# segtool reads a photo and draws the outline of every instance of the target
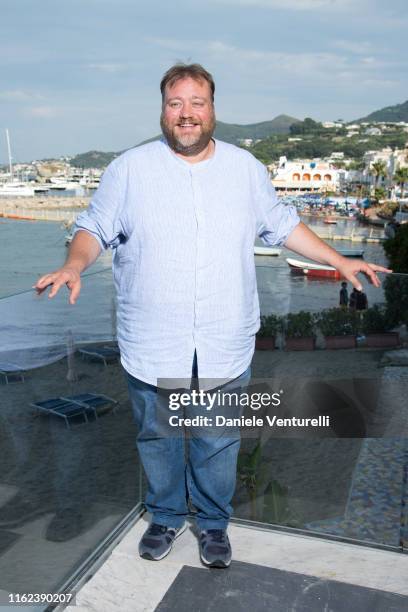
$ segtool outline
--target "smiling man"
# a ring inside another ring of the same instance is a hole
[[[167,71],[161,82],[162,103],[161,124],[164,138],[127,151],[109,165],[87,211],[79,216],[66,263],[62,268],[39,279],[36,285],[38,293],[53,285],[48,297],[53,297],[65,283],[69,288],[71,305],[77,300],[81,288],[80,274],[95,261],[102,249],[113,248],[113,271],[118,300],[117,332],[122,364],[126,372],[133,411],[138,427],[137,446],[148,480],[145,504],[152,516],[152,522],[140,542],[139,554],[146,559],[160,560],[170,552],[175,539],[185,528],[186,515],[193,509],[199,532],[200,558],[210,567],[227,567],[231,560],[231,548],[227,533],[236,478],[236,467],[240,439],[224,426],[214,435],[198,435],[193,431],[188,441],[181,435],[163,435],[157,414],[163,406],[158,391],[161,379],[183,379],[202,388],[212,380],[218,380],[223,390],[242,389],[248,384],[257,330],[260,322],[253,247],[257,235],[269,246],[283,245],[318,262],[335,266],[356,288],[362,288],[356,274],[361,271],[378,287],[379,281],[375,271],[386,271],[382,267],[342,257],[300,222],[295,208],[279,203],[265,167],[248,152],[215,139],[214,80],[202,66],[178,64]]]

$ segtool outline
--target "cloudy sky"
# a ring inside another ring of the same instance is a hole
[[[131,146],[159,132],[160,96],[158,86],[163,72],[177,60],[200,62],[213,73],[216,83],[216,112],[219,120],[243,124],[269,120],[281,112],[300,118],[310,116],[318,120],[342,119],[352,120],[379,108],[402,102],[408,99],[406,37],[408,26],[408,2],[403,0],[204,0],[195,3],[190,0],[150,0],[143,2],[136,0],[2,0],[0,7],[0,163],[5,162],[7,155],[4,128],[9,127],[14,158],[18,161],[83,152],[90,150],[118,151]]]

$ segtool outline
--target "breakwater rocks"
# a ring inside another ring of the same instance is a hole
[[[34,196],[32,197],[8,197],[0,198],[0,217],[16,220],[35,221],[55,221],[64,223],[68,228],[73,223],[80,210],[84,209],[89,205],[90,198],[82,196],[65,197],[53,196]]]
[[[56,196],[47,196],[43,197],[39,196],[33,196],[31,197],[4,197],[0,198],[0,210],[17,210],[21,209],[28,210],[55,210],[80,208],[87,208],[91,197],[79,196],[66,197]]]

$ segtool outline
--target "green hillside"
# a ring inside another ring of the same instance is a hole
[[[373,112],[365,117],[356,120],[356,122],[397,122],[401,121],[408,122],[408,100],[403,103],[391,106],[385,107],[379,110]]]
[[[230,124],[219,121],[216,122],[215,137],[226,142],[234,144],[238,144],[240,140],[250,138],[255,140],[268,138],[273,135],[284,134],[289,134],[291,124],[301,122],[298,119],[282,114],[269,121],[246,125]],[[106,167],[112,160],[123,152],[108,152],[90,151],[85,153],[77,155],[71,159],[71,165],[85,168],[89,167],[100,168]],[[160,139],[161,135],[157,135],[134,146],[137,146]]]
[[[105,168],[113,159],[117,157],[120,153],[110,152],[90,151],[74,156],[70,161],[70,165],[77,168]]]
[[[241,139],[264,139],[276,134],[289,134],[291,124],[300,122],[300,120],[283,114],[276,117],[272,120],[258,123],[245,125],[231,124],[220,121],[216,121],[216,128],[214,134],[217,139],[233,144],[238,144]],[[153,137],[138,144],[139,145],[154,141],[160,138],[160,134]]]

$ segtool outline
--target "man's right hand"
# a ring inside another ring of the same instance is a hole
[[[39,278],[33,288],[35,288],[39,296],[50,286],[52,286],[48,296],[49,298],[53,298],[58,292],[63,285],[67,286],[70,292],[69,303],[73,305],[79,297],[81,286],[80,274],[74,267],[64,266],[56,271],[45,275]]]

